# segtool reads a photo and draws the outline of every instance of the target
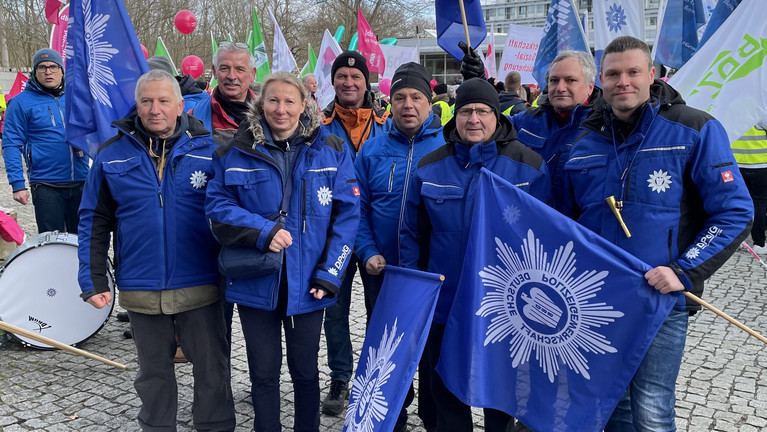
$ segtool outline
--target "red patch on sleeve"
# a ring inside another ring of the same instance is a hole
[[[354,196],[360,196],[360,192],[359,187],[353,187],[353,192]]]
[[[729,171],[722,172],[721,174],[723,182],[724,183],[730,182],[734,180],[733,176],[731,171],[727,170]]]

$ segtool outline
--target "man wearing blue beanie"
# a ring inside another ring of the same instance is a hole
[[[36,52],[33,57],[33,71],[24,91],[12,99],[7,107],[2,146],[8,180],[12,188],[14,200],[24,205],[29,202],[30,193],[35,206],[35,215],[39,232],[54,231],[77,233],[78,223],[78,209],[88,169],[88,158],[83,152],[66,144],[65,139],[64,110],[65,103],[64,88],[64,63],[60,54],[48,47]],[[28,189],[24,174],[24,162],[27,168]]]

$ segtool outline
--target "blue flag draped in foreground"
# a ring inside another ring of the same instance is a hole
[[[624,392],[660,326],[677,300],[677,295],[660,295],[645,282],[644,275],[649,266],[518,189],[484,168],[481,173],[471,233],[458,290],[446,327],[438,370],[446,385],[456,396],[469,405],[499,409],[512,415],[532,430],[551,431],[601,431]]]
[[[719,28],[741,2],[743,0],[719,0],[710,18],[707,26],[702,36],[698,46],[699,50]]]
[[[695,52],[698,46],[698,28],[706,22],[705,11],[701,0],[668,0],[661,26],[658,31],[654,60],[663,65],[677,69],[681,68]]]
[[[438,41],[438,45],[445,51],[460,62],[464,54],[458,47],[458,42],[466,39],[459,5],[457,0],[436,0],[435,4]],[[480,0],[464,0],[464,6],[466,15],[466,19],[472,48],[476,49],[483,41],[486,37],[487,31],[481,7]]]
[[[366,335],[351,391],[344,427],[344,431],[358,432],[392,431],[413,378],[427,338],[442,280],[441,275],[396,267],[386,266],[384,270],[384,281],[368,326]]]
[[[84,151],[93,157],[101,144],[116,134],[116,130],[111,127],[111,122],[126,116],[135,104],[134,95],[136,80],[149,69],[125,7],[121,0],[73,0],[70,5],[66,55],[66,102],[65,110],[67,143]]]
[[[574,50],[590,53],[584,31],[581,26],[576,7],[571,0],[553,0],[550,5],[543,30],[544,34],[540,42],[533,69],[533,75],[541,88],[546,87],[546,73],[558,53],[565,50]]]

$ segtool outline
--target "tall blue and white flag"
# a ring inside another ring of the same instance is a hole
[[[644,24],[645,19],[644,10],[644,4],[635,0],[594,0],[593,6],[594,28],[594,40],[595,58],[597,66],[597,71],[601,70],[600,64],[604,49],[610,41],[619,36],[632,36],[644,40],[645,29]]]
[[[672,68],[679,69],[690,59],[697,49],[698,45],[698,28],[706,23],[705,11],[702,0],[668,0],[657,33],[654,49],[654,61]]]
[[[587,40],[581,24],[577,9],[572,0],[553,0],[550,5],[543,30],[544,34],[541,40],[535,61],[533,75],[540,86],[545,87],[546,83],[546,75],[552,62],[558,53],[565,50],[576,50],[590,53]]]
[[[274,28],[272,67],[272,72],[283,71],[292,73],[297,68],[297,64],[278,23],[270,8],[269,12]]]
[[[706,28],[700,40],[698,48],[699,49],[704,45],[729,17],[742,1],[743,0],[719,0],[706,26]]]
[[[463,25],[463,21],[458,1],[454,0],[435,0],[437,35],[437,41],[439,46],[458,61],[462,60],[464,53],[458,48],[458,41],[466,42],[466,38]],[[487,30],[481,7],[480,0],[464,0],[465,13],[471,47],[477,49],[487,35]]]
[[[431,273],[391,266],[385,266],[384,271],[384,281],[369,323],[352,387],[343,430],[347,432],[362,432],[389,431],[393,429],[412,381],[427,339],[443,276]]]
[[[66,56],[66,76],[65,95],[66,140],[68,144],[81,149],[93,157],[101,144],[116,134],[116,130],[111,127],[111,122],[127,115],[135,104],[135,87],[137,79],[149,70],[130,18],[121,0],[73,0],[70,4]]]
[[[651,267],[488,171],[482,169],[464,266],[455,299],[446,326],[438,370],[446,385],[460,399],[471,406],[495,408],[512,415],[532,430],[549,431],[601,431],[622,396],[657,332],[678,298],[678,294],[662,295],[646,283],[644,275]]]

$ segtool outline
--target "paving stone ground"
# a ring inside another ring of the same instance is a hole
[[[139,431],[135,420],[140,404],[132,385],[137,366],[134,344],[121,336],[128,324],[116,321],[114,314],[94,337],[81,344],[80,348],[127,365],[129,370],[123,371],[61,351],[46,351],[25,347],[13,339],[0,349],[0,431]],[[707,310],[691,318],[684,359],[677,384],[677,426],[680,431],[767,431],[767,346]],[[744,249],[740,249],[706,285],[705,300],[762,334],[767,334],[767,269]],[[249,384],[244,343],[238,320],[235,315],[232,352],[232,384],[236,406],[238,431],[252,430],[253,411],[249,401]],[[179,395],[178,430],[193,431],[191,418],[192,381],[190,364],[179,364],[177,368]],[[364,336],[365,317],[361,282],[355,280],[350,328],[356,357],[359,355]],[[36,233],[32,206],[24,207],[12,201],[10,189],[5,183],[4,167],[0,161],[0,206],[16,209],[20,223],[27,233]],[[293,394],[285,364],[282,379],[282,414],[285,430],[292,430]],[[322,415],[321,431],[342,431],[343,418]],[[329,379],[323,337],[320,361],[322,396]],[[413,431],[424,431],[415,413],[415,404],[411,409],[409,428]],[[477,431],[482,429],[480,416],[475,415]],[[46,269],[42,262],[40,272]]]

